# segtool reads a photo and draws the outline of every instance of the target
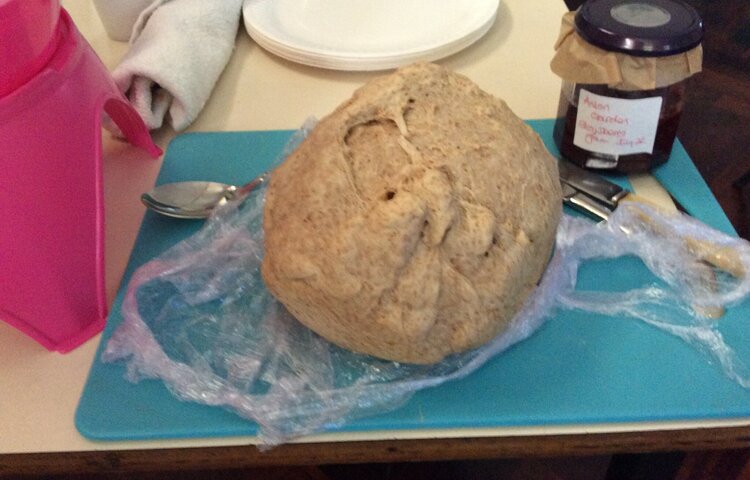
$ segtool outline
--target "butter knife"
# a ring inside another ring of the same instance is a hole
[[[566,203],[597,218],[603,219],[617,207],[621,201],[627,200],[640,202],[659,207],[667,211],[675,210],[688,214],[686,208],[651,175],[631,175],[627,177],[636,191],[643,185],[643,190],[652,193],[647,196],[639,195],[619,185],[592,171],[586,170],[564,160],[559,160],[558,165],[561,183]],[[607,209],[602,213],[601,208]]]
[[[623,202],[630,201],[651,206],[666,212],[671,213],[648,199],[642,197],[594,172],[579,167],[565,160],[559,160],[558,164],[563,195],[563,202],[576,210],[581,211],[596,219],[606,221],[611,213]],[[686,236],[685,240],[687,247],[703,261],[738,278],[744,278],[746,272],[737,252],[732,248],[713,244],[709,242]],[[669,195],[674,202],[677,209],[687,214],[684,208]],[[649,221],[648,217],[643,220]]]

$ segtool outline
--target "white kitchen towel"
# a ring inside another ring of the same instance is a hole
[[[170,120],[175,131],[181,131],[192,123],[208,100],[215,84],[232,54],[240,19],[242,0],[156,0],[143,11],[133,27],[129,49],[122,61],[113,71],[113,76],[118,86],[142,117],[149,129],[157,129]]]

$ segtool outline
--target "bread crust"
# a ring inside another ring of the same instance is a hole
[[[323,337],[347,349],[401,362],[433,363],[450,354],[477,347],[502,332],[536,286],[550,256],[561,211],[561,194],[556,160],[548,153],[539,137],[500,100],[483,91],[467,78],[434,64],[419,63],[371,81],[319,123],[295,152],[271,174],[264,212],[265,253],[261,271],[267,288],[298,320]]]

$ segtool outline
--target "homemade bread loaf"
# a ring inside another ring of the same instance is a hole
[[[322,119],[298,149],[271,174],[264,214],[265,250],[261,273],[269,290],[301,322],[325,338],[345,348],[400,362],[429,363],[487,342],[505,328],[537,284],[550,256],[561,211],[561,195],[556,160],[548,153],[538,136],[500,100],[481,90],[467,78],[432,64],[415,64],[369,82],[326,118]]]

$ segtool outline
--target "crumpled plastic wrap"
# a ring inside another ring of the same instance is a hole
[[[137,270],[130,283],[122,307],[123,320],[108,343],[102,358],[106,361],[126,360],[128,379],[159,378],[181,399],[227,408],[260,424],[259,439],[267,447],[342,424],[355,418],[392,410],[406,402],[414,392],[469,375],[492,357],[534,333],[557,309],[573,309],[639,320],[674,335],[705,353],[729,378],[750,389],[750,373],[718,331],[719,320],[697,314],[700,306],[727,305],[743,300],[750,290],[750,243],[721,233],[684,215],[666,216],[641,205],[622,205],[607,223],[597,224],[586,219],[564,215],[558,231],[554,254],[539,286],[507,331],[482,347],[427,366],[396,363],[350,352],[331,344],[297,322],[264,288],[259,269],[263,253],[262,213],[265,187],[260,187],[242,201],[232,202],[217,210],[200,231]],[[576,290],[577,269],[588,260],[636,255],[655,275],[654,284],[624,292],[582,291]],[[734,276],[713,269],[700,259],[706,256],[706,246],[730,253],[736,267]]]

